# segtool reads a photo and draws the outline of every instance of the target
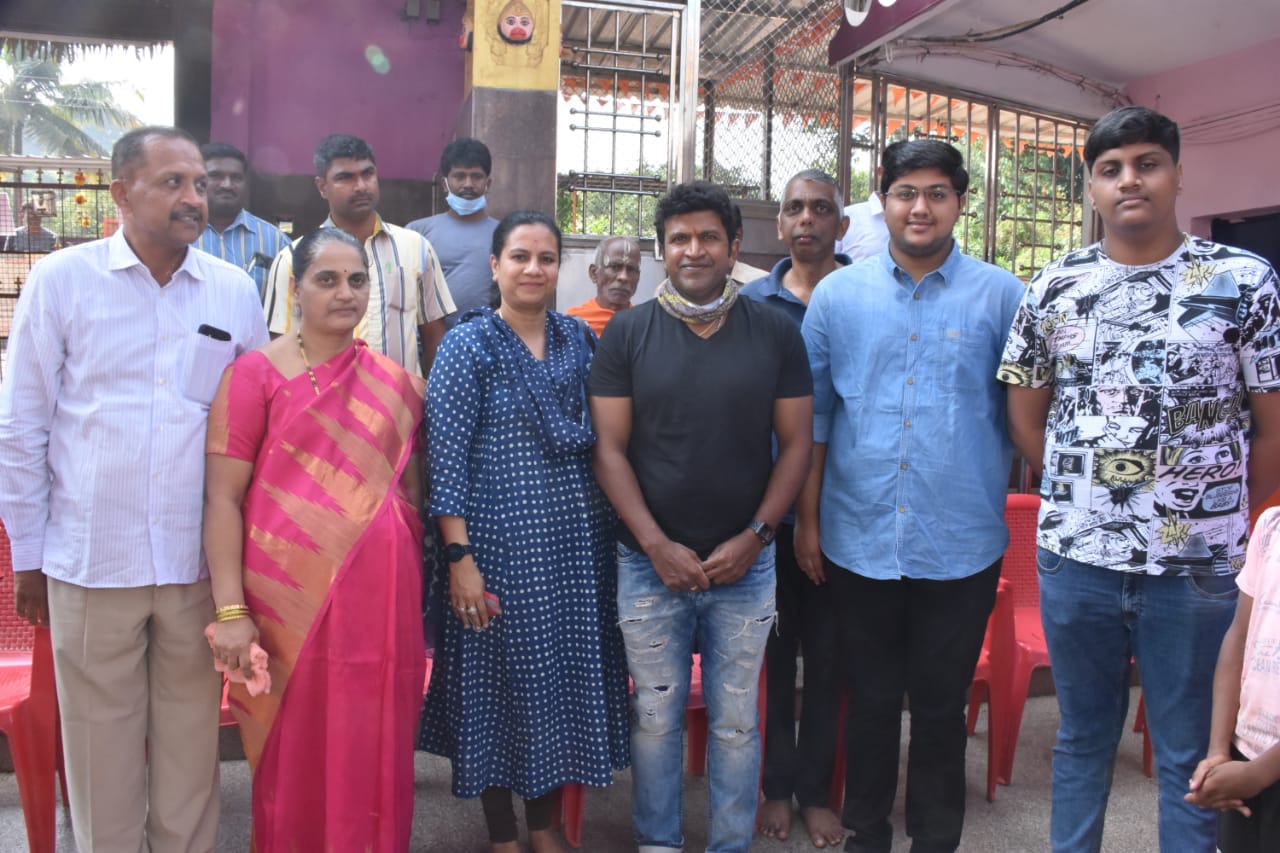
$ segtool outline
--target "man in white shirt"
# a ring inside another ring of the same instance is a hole
[[[188,247],[200,236],[206,217],[206,170],[195,140],[176,128],[148,127],[128,132],[113,148],[111,193],[124,225],[114,236],[54,253],[34,266],[18,303],[8,350],[9,374],[0,391],[0,513],[11,541],[17,612],[51,631],[74,833],[80,851],[209,851],[215,847],[218,823],[218,725],[220,681],[202,631],[215,615],[200,542],[206,417],[222,371],[236,356],[268,341],[255,284],[241,269]]]
[[[882,253],[888,244],[889,234],[885,220],[883,207],[877,194],[873,191],[866,201],[850,205],[844,209],[844,214],[849,220],[849,225],[843,237],[837,242],[836,253],[848,256],[851,261],[855,263],[863,258],[876,256]],[[875,175],[875,183],[879,185],[882,170],[878,168]]]

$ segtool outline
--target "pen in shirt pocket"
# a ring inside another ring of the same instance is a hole
[[[227,342],[231,341],[231,336],[229,332],[209,324],[202,324],[197,328],[197,333],[218,341]]]

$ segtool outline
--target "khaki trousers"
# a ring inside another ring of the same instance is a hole
[[[51,630],[73,829],[79,853],[206,853],[215,849],[219,815],[218,733],[220,684],[203,631],[214,615],[209,582],[121,589],[92,589],[49,579],[48,590]]]

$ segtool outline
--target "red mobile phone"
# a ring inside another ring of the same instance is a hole
[[[499,600],[495,594],[486,590],[483,594],[486,608],[490,617],[495,617],[501,615],[502,611]]]

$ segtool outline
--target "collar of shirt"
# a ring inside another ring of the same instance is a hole
[[[797,297],[785,288],[784,283],[785,274],[793,267],[793,261],[789,255],[779,260],[773,267],[769,275],[760,281],[758,292],[764,299],[777,299],[798,304],[803,304]]]
[[[763,299],[775,299],[805,307],[805,304],[785,287],[784,282],[785,275],[789,272],[793,265],[793,259],[789,256],[785,256],[774,265],[769,275],[744,286],[744,293]],[[835,258],[838,264],[842,266],[848,266],[853,262],[847,255],[836,253]]]
[[[882,202],[878,193],[873,190],[866,201],[866,204],[873,210],[872,217],[883,219],[883,209]]]
[[[222,232],[219,232],[207,221],[201,236],[225,236],[238,228],[253,232],[254,218],[243,206],[234,218]],[[199,247],[200,239],[191,245]]]
[[[947,284],[952,280],[957,268],[961,263],[962,254],[957,243],[953,238],[951,249],[947,257],[939,267],[921,277],[920,281],[916,282],[908,272],[896,263],[892,256],[891,249],[887,247],[881,255],[881,262],[886,270],[895,280],[904,285],[910,285],[913,289],[919,286],[932,276],[939,276],[943,285]]]
[[[366,242],[366,246],[370,245],[384,229],[383,221],[380,216],[375,211],[375,228]],[[326,217],[325,221],[318,227],[325,228],[338,228],[330,217]]]
[[[238,212],[236,216],[223,232],[225,233],[231,231],[237,228],[242,228],[246,230],[251,230],[251,226],[250,215],[246,209],[242,207]],[[213,228],[207,224],[206,228]]]
[[[126,269],[143,264],[125,238],[123,228],[119,228],[108,240],[108,269],[113,271]],[[206,279],[205,271],[199,261],[198,252],[192,251],[188,248],[182,262],[174,272],[173,277],[181,272],[185,272],[194,279],[202,281]]]

